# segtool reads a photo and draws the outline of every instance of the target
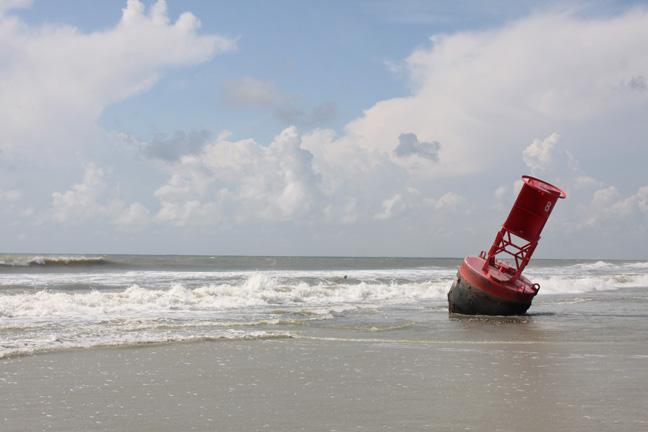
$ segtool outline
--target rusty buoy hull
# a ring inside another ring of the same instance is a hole
[[[500,315],[504,316],[524,314],[529,308],[535,295],[537,294],[538,286],[521,276],[513,282],[510,281],[511,277],[496,267],[489,267],[483,271],[485,261],[482,257],[468,256],[464,261],[448,294],[449,312],[453,313],[473,315]]]

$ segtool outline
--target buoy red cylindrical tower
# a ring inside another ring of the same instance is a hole
[[[564,192],[551,184],[530,176],[522,176],[523,186],[509,214],[488,253],[482,251],[480,255],[466,257],[448,294],[449,308],[450,313],[490,315],[518,315],[526,312],[539,289],[539,285],[533,283],[521,274],[528,263],[538,243],[542,231],[558,199],[567,197]],[[496,258],[500,254],[508,255],[508,262]]]

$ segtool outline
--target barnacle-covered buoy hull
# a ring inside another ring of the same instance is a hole
[[[538,291],[538,285],[521,276],[514,280],[507,272],[496,266],[485,266],[485,258],[474,256],[470,256],[465,258],[458,272],[455,280],[448,294],[449,309],[450,313],[473,315],[500,315],[504,316],[524,314],[530,307],[533,299]]]

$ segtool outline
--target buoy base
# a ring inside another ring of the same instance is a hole
[[[485,263],[484,259],[480,257],[469,256],[464,261],[448,294],[449,312],[453,313],[473,315],[500,315],[504,316],[524,314],[530,308],[533,297],[537,294],[538,286],[533,284],[527,279],[521,276],[514,282],[510,282],[510,276],[493,267],[489,267],[486,271],[482,270]]]

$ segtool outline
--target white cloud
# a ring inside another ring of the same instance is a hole
[[[33,2],[33,0],[0,0],[0,17],[2,17],[3,13],[8,10],[22,8],[26,8],[30,6]]]
[[[586,174],[582,169],[580,161],[570,152],[563,148],[560,137],[557,133],[553,133],[548,137],[544,139],[535,139],[522,153],[522,158],[529,169],[532,176],[539,177],[546,180],[550,180],[562,184],[567,184],[577,190],[583,190],[603,187],[603,183]],[[515,191],[519,191],[522,186],[521,180],[516,183]]]
[[[570,222],[571,229],[582,230],[594,229],[594,232],[603,234],[633,229],[632,227],[639,227],[643,225],[638,219],[639,216],[648,217],[648,186],[642,187],[637,193],[624,198],[616,186],[610,186],[594,192],[590,202],[579,206],[575,218]]]
[[[646,218],[647,220],[648,218],[648,186],[645,186],[640,189],[636,195],[638,202],[638,204],[639,208]]]
[[[266,148],[250,140],[235,142],[228,141],[226,135],[221,135],[217,141],[206,146],[200,154],[181,158],[180,163],[168,166],[171,179],[154,193],[161,201],[162,210],[157,214],[158,219],[183,225],[192,222],[215,225],[227,218],[240,222],[254,220],[282,221],[289,220],[306,222],[322,212],[325,205],[325,198],[319,187],[320,178],[312,169],[312,154],[303,148],[296,128],[292,127],[285,130]]]
[[[198,226],[208,224],[207,218],[210,214],[208,207],[203,207],[199,201],[194,200],[182,201],[177,202],[169,201],[163,201],[161,204],[162,207],[156,217],[158,221],[169,222],[176,226],[186,226],[189,222],[191,225]],[[215,217],[210,218],[212,223],[216,223],[221,219],[216,215],[210,215]]]
[[[499,186],[494,192],[495,208],[499,211],[507,210],[510,209],[512,202],[512,196],[510,188],[503,186]]]
[[[525,163],[531,170],[531,174],[538,177],[544,171],[554,162],[552,155],[559,137],[558,134],[555,133],[542,141],[538,139],[534,140],[532,144],[524,150],[522,156]]]
[[[116,225],[122,230],[131,231],[141,230],[150,222],[149,211],[145,206],[138,202],[133,203],[125,208],[124,203],[115,197],[109,196],[115,191],[107,191],[106,173],[94,164],[86,164],[82,182],[74,184],[70,189],[64,192],[53,192],[51,206],[47,216],[56,223],[78,225],[88,221],[97,224],[108,221]]]
[[[146,227],[150,221],[150,213],[148,209],[140,203],[133,203],[112,221],[115,224],[121,229],[127,231],[139,231]]]
[[[376,215],[375,218],[379,220],[385,220],[390,219],[400,214],[405,210],[405,206],[403,202],[402,196],[399,194],[397,194],[392,197],[383,201],[382,206],[382,212]]]
[[[395,159],[416,176],[429,179],[445,178],[487,172],[497,166],[510,166],[515,157],[519,157],[520,146],[550,128],[564,136],[572,136],[583,128],[594,136],[611,137],[616,129],[622,130],[622,122],[614,124],[609,118],[614,113],[617,120],[626,110],[629,120],[639,104],[646,106],[646,91],[639,95],[616,91],[620,82],[635,82],[635,88],[641,87],[637,77],[645,75],[648,64],[648,13],[639,9],[611,19],[583,19],[564,14],[535,15],[495,30],[433,36],[431,47],[418,49],[407,60],[406,65],[415,90],[411,96],[383,101],[366,110],[363,117],[347,125],[347,134],[355,137],[363,149],[391,153],[403,131],[415,134],[421,142],[439,142],[438,160],[414,166]],[[534,161],[546,168],[546,162],[538,152]],[[587,148],[587,142],[575,142],[574,146],[583,151]]]
[[[435,207],[440,210],[448,211],[454,213],[469,213],[471,207],[468,201],[463,197],[452,192],[448,192],[441,197],[436,203]]]
[[[359,217],[358,206],[358,197],[347,197],[341,201],[340,205],[333,205],[329,204],[325,209],[324,215],[325,217],[325,221],[332,221],[344,225],[351,225],[357,222]]]
[[[322,195],[319,189],[319,176],[313,172],[312,164],[313,154],[301,147],[301,138],[294,127],[285,130],[274,140],[269,149],[272,156],[271,160],[275,159],[281,173],[277,178],[280,192],[276,202],[281,210],[280,214],[283,219],[292,218],[308,218],[320,211]]]
[[[12,212],[16,205],[16,202],[20,199],[22,195],[20,191],[15,189],[11,190],[4,190],[0,189],[0,212],[7,213]]]
[[[98,141],[93,124],[106,105],[151,87],[166,68],[203,62],[215,54],[234,48],[235,42],[229,39],[212,35],[198,35],[199,21],[189,13],[182,14],[174,24],[169,22],[165,2],[161,0],[154,4],[148,13],[142,3],[136,0],[129,0],[118,25],[110,29],[87,34],[68,26],[46,26],[39,29],[30,28],[14,18],[0,17],[0,53],[7,61],[0,63],[0,92],[4,101],[0,106],[1,151],[6,155],[45,153],[59,158],[63,148],[79,148],[84,141]]]
[[[618,144],[642,157],[648,125],[641,116],[648,106],[647,78],[648,60],[648,13],[640,8],[614,18],[586,19],[551,13],[533,15],[498,29],[434,36],[428,46],[416,50],[403,64],[412,90],[410,95],[378,102],[340,132],[315,128],[300,135],[295,127],[288,127],[269,144],[249,139],[234,140],[225,132],[214,140],[209,132],[179,132],[170,137],[159,135],[147,144],[120,143],[96,126],[95,121],[106,105],[149,89],[168,68],[200,63],[223,51],[234,49],[234,40],[198,33],[199,21],[189,13],[171,23],[163,0],[147,9],[141,2],[130,0],[115,28],[87,34],[71,27],[51,26],[32,28],[6,12],[0,22],[0,78],[0,148],[2,159],[0,203],[22,204],[32,192],[5,181],[23,166],[6,162],[17,157],[48,167],[51,183],[37,190],[51,200],[49,223],[77,223],[128,231],[171,225],[188,234],[195,227],[230,233],[242,226],[267,229],[269,244],[285,233],[281,240],[289,244],[293,230],[324,238],[329,234],[352,233],[354,244],[377,244],[378,234],[398,254],[416,253],[452,255],[487,246],[514,198],[515,186],[505,186],[529,171],[569,192],[548,226],[564,243],[599,245],[598,232],[631,227],[639,234],[648,216],[648,187],[613,172],[633,161],[621,160],[612,168],[591,151]],[[331,100],[309,109],[304,96],[278,88],[273,80],[246,77],[223,82],[223,100],[234,108],[267,110],[290,124],[314,125],[336,116],[338,107]],[[75,173],[56,164],[85,164],[84,180],[66,177]],[[43,211],[34,200],[23,213],[37,221]],[[386,247],[371,254],[393,253]],[[586,174],[593,171],[605,181]],[[311,252],[330,253],[314,247]]]
[[[21,192],[18,190],[10,190],[4,191],[0,188],[0,202],[4,201],[7,202],[15,201],[21,197]]]
[[[107,186],[104,180],[104,172],[93,164],[90,164],[86,167],[82,183],[74,184],[71,189],[63,193],[57,192],[52,193],[52,208],[51,217],[53,221],[60,223],[80,223],[92,218],[103,218],[106,207],[98,203],[98,199]]]

